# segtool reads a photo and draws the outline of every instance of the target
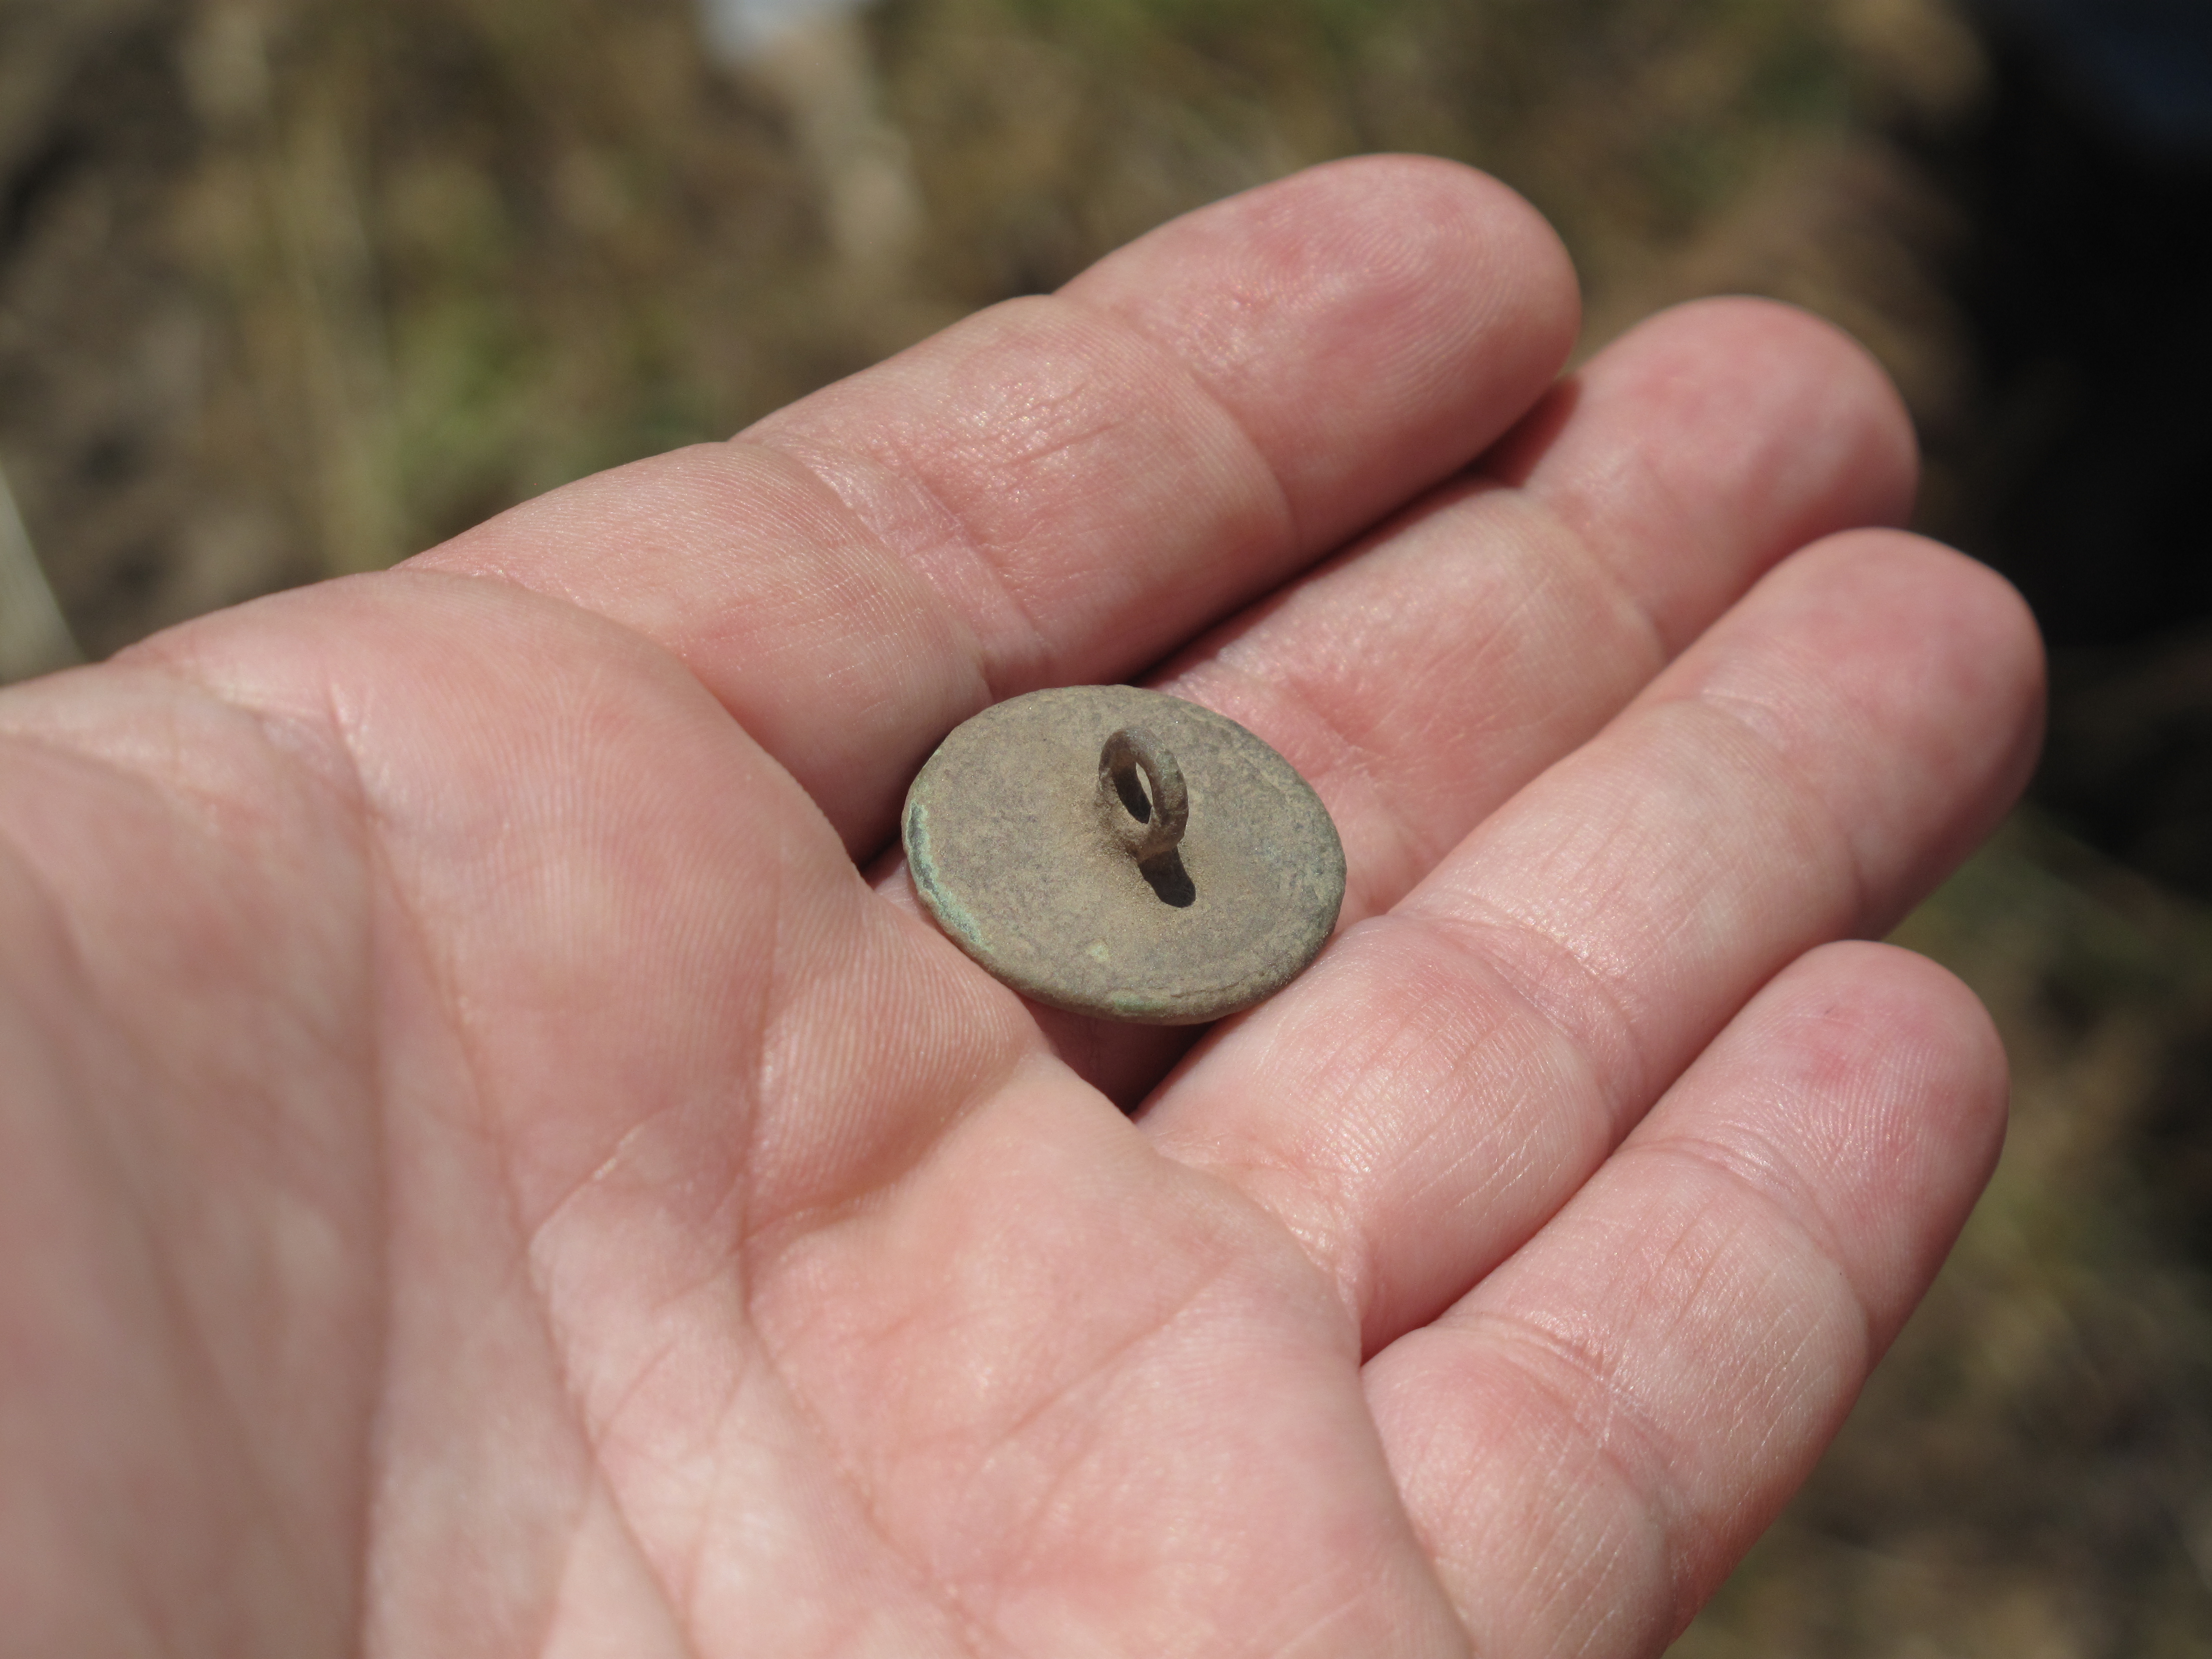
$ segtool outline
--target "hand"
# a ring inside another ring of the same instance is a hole
[[[597,477],[526,506],[398,570],[265,599],[0,701],[0,1603],[14,1652],[1074,1656],[1651,1654],[1680,1627],[1807,1472],[1961,1224],[2002,1133],[2002,1055],[1967,993],[1878,937],[1992,825],[2031,763],[2041,672],[2028,617],[1986,570],[1894,530],[1914,487],[1907,422],[1879,372],[1826,326],[1771,304],[1716,301],[1662,315],[1554,384],[1577,327],[1572,276],[1550,232],[1499,185],[1440,161],[1371,159],[1320,169],[1176,222],[1046,298],[1004,305],[742,435]],[[1018,691],[1144,674],[1243,722],[1300,767],[1334,813],[1352,870],[1340,933],[1304,978],[1206,1038],[1038,1020],[918,915],[895,863],[865,881],[912,772],[950,726]]]

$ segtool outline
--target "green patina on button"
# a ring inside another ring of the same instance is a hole
[[[1303,969],[1325,943],[1340,908],[1346,873],[1341,843],[1320,799],[1283,757],[1234,721],[1167,695],[1121,685],[1038,691],[993,706],[951,732],[913,781],[902,816],[902,837],[916,893],[945,933],[988,971],[1026,996],[1073,1012],[1146,1024],[1192,1024],[1216,1019],[1262,1000]]]

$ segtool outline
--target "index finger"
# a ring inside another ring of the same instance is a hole
[[[1267,590],[1487,447],[1542,393],[1571,347],[1578,311],[1571,268],[1547,225],[1510,191],[1473,170],[1425,158],[1364,158],[1316,169],[1186,216],[1105,259],[1054,296],[1007,302],[766,420],[728,444],[698,447],[604,473],[526,504],[422,556],[427,565],[513,581],[607,615],[674,652],[814,797],[857,856],[886,840],[906,779],[945,730],[991,702],[1042,685],[1114,679],[1137,672],[1200,629]]]

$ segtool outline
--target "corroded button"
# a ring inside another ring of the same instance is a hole
[[[906,798],[902,835],[917,895],[945,933],[988,971],[1030,998],[1073,1012],[1129,1021],[1183,1024],[1216,1019],[1260,1001],[1301,971],[1325,942],[1340,908],[1346,872],[1341,843],[1321,800],[1285,759],[1237,723],[1181,699],[1123,685],[1042,690],[994,705],[955,729],[921,769]]]

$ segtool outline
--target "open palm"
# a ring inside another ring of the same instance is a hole
[[[2003,1060],[1970,996],[1878,935],[1987,830],[2033,755],[2039,657],[2018,601],[1979,567],[1893,530],[1913,486],[1910,431],[1880,374],[1822,325],[1756,301],[1709,302],[1660,317],[1554,384],[1576,327],[1572,276],[1542,223],[1498,185],[1442,162],[1367,159],[1308,173],[1170,224],[1049,297],[1002,306],[742,435],[584,481],[392,572],[263,600],[0,702],[0,1609],[9,1654],[1628,1655],[1662,1646],[1803,1476],[1956,1231],[2002,1132]],[[1038,1016],[937,935],[884,853],[907,780],[951,726],[1018,691],[1137,676],[1239,720],[1301,768],[1337,818],[1351,872],[1338,937],[1288,991],[1205,1037]]]

